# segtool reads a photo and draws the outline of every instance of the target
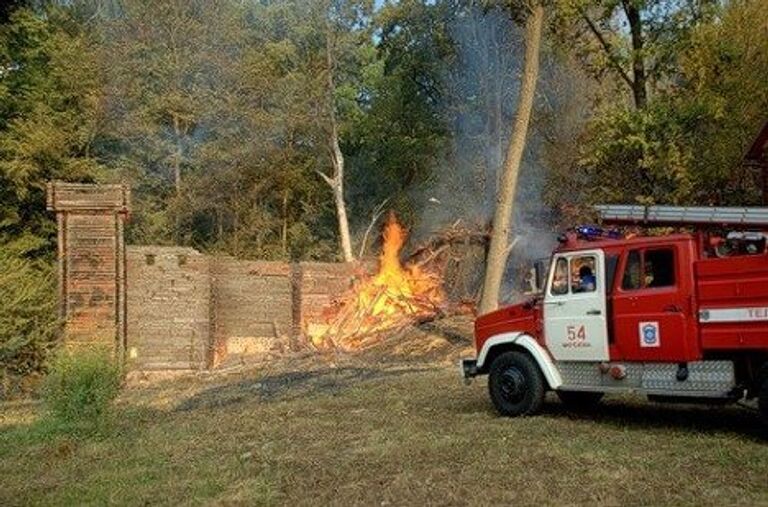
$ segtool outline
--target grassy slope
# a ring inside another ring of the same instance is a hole
[[[459,383],[455,369],[442,367],[423,371],[342,370],[338,373],[231,380],[205,386],[177,381],[157,390],[129,390],[109,436],[79,440],[63,436],[34,436],[24,409],[10,408],[0,426],[0,505],[31,504],[238,504],[363,505],[558,504],[585,503],[647,505],[749,505],[768,504],[768,443],[762,439],[754,415],[736,408],[704,409],[649,405],[631,400],[608,400],[595,414],[568,416],[556,401],[549,401],[542,416],[513,420],[499,418],[491,411],[482,380],[467,388]]]

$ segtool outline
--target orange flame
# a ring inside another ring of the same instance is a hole
[[[436,314],[445,298],[439,277],[422,269],[416,265],[403,266],[400,260],[400,253],[407,239],[407,230],[398,222],[394,213],[390,213],[384,226],[382,252],[379,258],[379,268],[377,273],[356,286],[350,294],[343,298],[337,312],[332,315],[324,332],[317,336],[310,336],[317,346],[329,340],[341,348],[355,348],[361,337],[412,323],[416,320]]]

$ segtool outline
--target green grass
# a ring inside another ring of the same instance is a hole
[[[121,378],[120,370],[110,356],[110,352],[96,349],[74,351],[62,350],[54,357],[42,386],[42,398],[46,411],[44,420],[39,423],[52,429],[48,432],[64,430],[69,433],[84,434],[99,432],[109,422],[113,402],[119,393]]]
[[[570,415],[552,398],[541,416],[522,419],[499,419],[490,407],[483,379],[468,387],[459,383],[455,367],[420,370],[331,369],[311,374],[265,374],[207,381],[179,380],[124,393],[116,417],[107,433],[77,438],[35,422],[36,406],[9,405],[0,419],[0,505],[124,504],[307,505],[464,505],[471,504],[746,505],[768,505],[768,445],[754,414],[739,408],[698,408],[652,405],[636,400],[610,399],[590,414]]]

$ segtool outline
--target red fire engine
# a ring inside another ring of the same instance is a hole
[[[618,225],[685,228],[692,232],[631,237],[597,227],[579,227],[560,238],[560,246],[554,251],[542,293],[521,304],[512,305],[478,317],[475,323],[476,358],[461,361],[464,378],[488,373],[490,398],[501,415],[513,416],[534,414],[541,406],[546,390],[554,390],[564,403],[582,406],[597,403],[604,393],[637,392],[655,401],[723,403],[757,399],[762,418],[768,421],[768,209],[606,205],[597,207],[603,226]]]

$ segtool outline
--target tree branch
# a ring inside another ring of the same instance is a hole
[[[319,170],[315,170],[315,171],[331,188],[335,188],[336,183],[335,183],[334,179],[333,179],[323,172]]]
[[[510,252],[511,252],[518,242],[520,238],[520,236],[515,236],[506,247],[505,252],[508,256]]]
[[[375,224],[383,213],[385,207],[387,203],[390,199],[389,196],[378,205],[374,209],[370,223],[366,230],[361,243],[358,258],[362,259],[364,255],[367,246],[368,238]]]
[[[634,82],[623,68],[616,58],[615,54],[611,45],[605,38],[599,29],[586,13],[582,11],[581,15],[585,22],[604,50],[608,58],[610,63],[619,74],[622,79],[633,89]]]

